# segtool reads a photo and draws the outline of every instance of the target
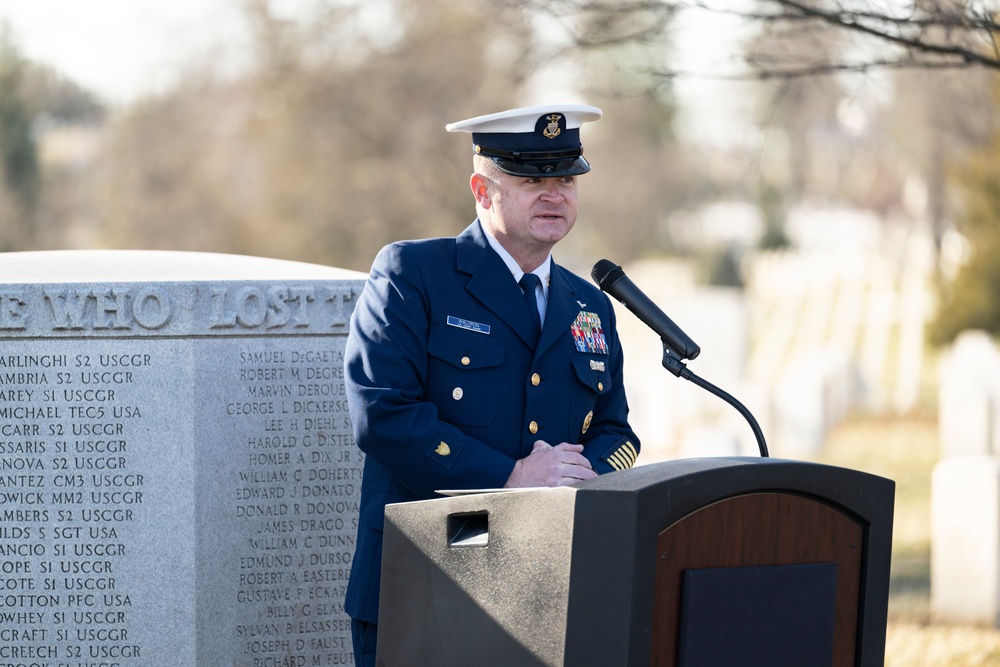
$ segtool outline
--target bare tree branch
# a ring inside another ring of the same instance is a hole
[[[759,4],[778,5],[776,10],[758,12],[727,7],[716,7],[701,1],[687,2],[687,8],[695,8],[715,13],[737,16],[751,22],[797,21],[814,19],[813,12],[818,12],[831,17],[841,16],[843,20],[834,20],[834,24],[851,20],[864,22],[869,21],[895,27],[899,30],[906,30],[936,28],[960,28],[971,31],[988,32],[1000,29],[1000,23],[995,22],[991,14],[978,14],[971,12],[967,15],[957,14],[953,12],[933,14],[921,17],[910,14],[896,15],[859,9],[846,9],[821,11],[815,7],[810,7],[812,12],[799,12],[799,6],[803,4],[784,0],[758,0]],[[790,8],[797,11],[791,13],[786,10]]]
[[[985,25],[974,20],[961,20],[954,14],[943,14],[931,20],[926,20],[922,23],[912,23],[884,15],[864,14],[844,9],[823,10],[795,0],[768,0],[809,18],[813,18],[836,27],[863,34],[922,53],[957,58],[964,62],[1000,69],[1000,60],[972,50],[959,43],[934,43],[925,38],[926,27],[961,28],[966,31],[976,31],[981,30],[987,34],[997,27],[991,20]],[[908,36],[901,30],[912,25],[920,30],[916,36]],[[899,32],[891,32],[885,26],[896,26]],[[887,61],[881,66],[889,66]]]
[[[868,48],[881,45],[883,53],[859,56],[854,50],[851,57],[832,55],[827,62],[813,64],[766,62],[749,58],[745,62],[755,71],[739,77],[760,79],[791,78],[846,72],[869,72],[880,69],[937,69],[977,67],[1000,71],[1000,45],[997,41],[1000,25],[994,14],[964,0],[916,0],[908,6],[885,3],[885,11],[878,11],[875,2],[859,0],[756,0],[755,4],[742,8],[729,3],[698,0],[525,0],[516,4],[524,11],[543,12],[559,21],[572,37],[574,48],[594,49],[631,43],[649,43],[664,36],[672,20],[682,11],[700,11],[740,18],[747,25],[773,31],[783,26],[800,33],[807,26],[824,26],[854,37]],[[670,77],[685,74],[680,72],[664,72],[661,76]],[[494,4],[510,3],[514,0],[493,0]],[[594,30],[596,24],[607,29]]]

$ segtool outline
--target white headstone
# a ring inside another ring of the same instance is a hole
[[[959,335],[948,354],[941,362],[939,393],[939,430],[942,456],[977,454],[1000,455],[1000,353],[991,337],[982,331],[966,331]]]
[[[931,609],[933,617],[941,622],[1000,625],[1000,459],[982,455],[960,455],[942,459],[935,467],[932,478]]]
[[[793,360],[779,378],[774,389],[773,412],[774,440],[773,455],[783,457],[807,456],[817,453],[822,447],[831,428],[840,421],[859,400],[860,391],[859,376],[855,363],[845,350],[831,346],[820,346]]]

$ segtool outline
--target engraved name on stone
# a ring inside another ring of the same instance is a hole
[[[240,582],[239,601],[267,605],[265,622],[240,624],[237,628],[246,655],[291,654],[290,665],[304,658],[303,664],[350,664],[349,623],[345,620],[342,604],[353,553],[361,473],[361,458],[354,450],[343,384],[343,348],[321,347],[310,349],[295,347],[285,350],[239,351],[231,361],[245,387],[245,397],[226,406],[227,417],[256,424],[255,434],[246,439],[246,465],[237,472],[240,482],[235,495],[235,517],[245,525],[248,536],[245,552],[239,558]]]
[[[135,461],[128,444],[135,421],[142,419],[142,374],[155,371],[152,354],[71,354],[47,350],[51,344],[42,344],[38,354],[3,354],[0,359],[0,543],[0,638],[0,658],[16,660],[12,664],[74,664],[70,661],[140,658],[142,654],[129,610],[134,606],[128,584],[118,575],[122,561],[128,557],[131,526],[148,512],[144,504],[145,473]]]

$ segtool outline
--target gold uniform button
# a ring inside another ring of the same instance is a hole
[[[435,451],[439,455],[444,456],[448,456],[451,452],[450,448],[446,442],[441,441]]]
[[[461,360],[461,364],[464,366],[468,366],[471,362],[471,359],[467,356],[463,356]]]
[[[540,384],[541,380],[540,375],[537,373],[533,373],[531,377],[531,381],[532,385],[537,386]]]
[[[531,434],[537,434],[539,427],[537,422],[533,420],[529,424],[529,430]]]
[[[600,382],[598,384],[598,389],[599,391],[603,391],[603,384],[604,383]]]
[[[461,387],[457,387],[453,389],[452,395],[453,399],[457,401],[462,399],[464,392]]]
[[[593,411],[589,411],[585,417],[582,427],[581,434],[584,434],[588,430],[593,418]]]

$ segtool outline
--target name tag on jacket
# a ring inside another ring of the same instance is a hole
[[[486,334],[490,334],[490,326],[488,325],[467,320],[453,316],[447,316],[447,325],[480,333]]]

